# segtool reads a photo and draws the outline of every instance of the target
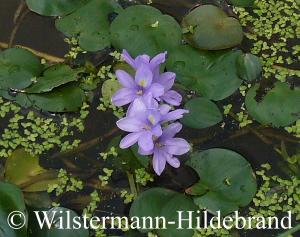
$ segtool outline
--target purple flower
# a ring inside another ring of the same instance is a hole
[[[182,118],[184,113],[189,112],[182,109],[175,110],[170,112],[171,107],[167,105],[159,105],[152,97],[150,93],[146,97],[142,98],[135,99],[128,109],[126,117],[121,119],[117,121],[117,125],[120,129],[130,133],[122,139],[119,146],[123,149],[127,148],[133,145],[137,142],[140,148],[144,151],[148,151],[153,150],[154,146],[153,139],[160,137],[162,134],[162,129],[161,124],[165,122],[176,120]]]
[[[152,150],[146,151],[139,147],[139,153],[143,155],[149,155],[153,154],[153,167],[155,172],[160,176],[163,171],[167,163],[173,167],[177,169],[180,165],[180,161],[174,156],[182,155],[186,153],[190,150],[190,146],[188,142],[181,138],[174,138],[175,135],[182,129],[182,125],[179,123],[173,123],[164,129],[161,136],[155,141],[154,147]]]
[[[154,98],[158,98],[164,94],[164,87],[158,83],[153,82],[153,74],[149,67],[145,64],[141,64],[141,66],[137,69],[134,80],[131,75],[126,72],[122,70],[117,70],[116,73],[119,83],[124,87],[117,91],[112,97],[112,102],[117,106],[122,106],[128,104],[132,102],[137,98],[142,97],[146,95],[151,93]]]
[[[133,59],[126,50],[123,50],[122,57],[133,69],[137,70],[143,65],[147,65],[150,70],[151,70],[153,77],[153,83],[157,83],[161,85],[164,89],[164,94],[159,97],[157,97],[158,100],[162,100],[170,104],[175,106],[179,106],[182,100],[182,96],[177,92],[171,89],[175,81],[176,75],[175,73],[171,72],[167,72],[160,74],[160,67],[166,60],[166,58],[167,52],[166,52],[159,54],[151,59],[148,55],[141,55]]]

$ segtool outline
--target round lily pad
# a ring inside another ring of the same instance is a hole
[[[83,5],[90,1],[91,0],[26,0],[27,5],[30,10],[44,16],[62,16],[66,14],[70,13],[78,8]]]
[[[169,53],[169,57],[167,61],[167,69],[176,73],[178,82],[182,84],[189,89],[198,92],[200,95],[216,101],[221,100],[231,95],[239,88],[242,83],[242,81],[238,75],[237,70],[237,58],[243,53],[240,51],[200,51],[195,49],[188,45],[181,46],[173,50]]]
[[[181,44],[181,28],[174,18],[168,15],[164,15],[158,10],[150,6],[140,5],[127,7],[111,24],[111,36],[112,44],[115,48],[128,50],[132,55],[136,56],[140,54],[147,54],[152,56],[175,47]]]
[[[186,108],[189,112],[184,116],[182,120],[181,120],[183,124],[189,127],[199,129],[210,127],[222,121],[222,115],[219,109],[216,105],[216,104],[206,98],[195,98],[188,101],[185,105],[185,110]]]
[[[263,98],[257,98],[257,90],[260,85],[256,85],[249,90],[247,94],[245,102],[247,110],[252,117],[259,122],[266,125],[269,124],[276,127],[282,127],[287,126],[297,121],[300,117],[300,88],[291,89],[288,83],[280,82],[276,82],[273,88],[264,95]]]
[[[41,72],[43,68],[40,62],[40,59],[33,54],[29,51],[24,49],[18,48],[10,48],[0,53],[0,89],[7,89],[11,88],[16,89],[23,89],[27,87],[32,83],[32,79],[38,76]]]
[[[161,229],[155,230],[160,237],[192,237],[194,232],[193,230],[187,229],[189,224],[188,222],[182,223],[182,230],[177,229],[178,211],[184,211],[182,218],[188,218],[187,211],[194,211],[193,217],[196,217],[197,206],[193,202],[191,198],[186,196],[186,195],[162,188],[153,188],[144,192],[137,197],[133,203],[130,210],[130,217],[152,217],[153,219],[156,217],[164,217],[166,220],[166,229]],[[146,232],[151,231],[151,229],[144,229],[140,232]],[[172,222],[175,222],[175,224],[168,224]]]
[[[240,55],[237,61],[237,67],[239,76],[244,80],[248,81],[252,81],[258,78],[260,75],[262,71],[262,67],[260,59],[257,56],[247,53],[248,54],[244,54]]]
[[[56,24],[57,29],[63,32],[66,36],[71,37],[78,37],[80,47],[88,51],[95,51],[104,49],[105,47],[109,47],[110,45],[109,26],[110,28],[109,15],[111,14],[120,12],[122,9],[120,5],[116,1],[112,0],[90,0],[87,4],[73,12],[71,14],[59,19],[57,19]]]
[[[182,22],[183,29],[190,29],[185,32],[184,37],[186,41],[195,47],[200,49],[213,50],[217,50],[230,48],[237,45],[241,43],[243,38],[243,33],[242,26],[236,18],[230,17],[221,9],[213,5],[203,5],[198,7],[185,16]]]
[[[218,210],[224,216],[236,210],[240,207],[244,207],[250,203],[256,192],[257,188],[256,179],[254,174],[250,165],[244,157],[234,151],[216,148],[214,149],[210,149],[193,155],[187,164],[197,172],[200,177],[200,181],[188,190],[195,196],[194,201],[197,205],[204,209],[208,209],[211,213],[216,214]]]

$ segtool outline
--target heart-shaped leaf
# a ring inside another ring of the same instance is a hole
[[[161,188],[153,188],[144,192],[137,197],[133,203],[130,210],[130,217],[152,217],[154,221],[156,217],[164,217],[166,220],[166,229],[162,229],[154,230],[153,231],[157,232],[159,236],[164,237],[191,237],[194,231],[190,229],[186,229],[189,227],[189,223],[187,222],[182,223],[182,230],[177,229],[178,223],[178,211],[183,211],[182,218],[188,218],[188,211],[192,211],[194,213],[192,220],[194,224],[197,208],[194,204],[191,198],[188,197],[183,194],[177,193],[173,191]],[[145,229],[139,231],[143,232],[147,232],[151,230],[151,229]],[[174,221],[175,225],[170,223]]]
[[[197,48],[209,50],[217,50],[230,48],[237,45],[241,43],[243,38],[243,32],[242,27],[237,19],[230,17],[221,9],[213,5],[203,5],[198,7],[185,16],[182,22],[183,29],[189,29],[184,35],[186,41],[192,45]]]
[[[48,16],[62,16],[66,14],[70,13],[78,8],[83,5],[90,1],[91,0],[26,0],[27,5],[30,10],[35,12],[41,15]]]
[[[0,182],[0,236],[7,237],[27,237],[27,213],[22,193],[20,189],[16,186],[12,184],[5,182]],[[13,220],[17,227],[19,224],[20,226],[24,223],[23,227],[19,229],[18,228],[14,229],[8,225],[7,219],[11,212],[21,212],[13,218]],[[22,212],[25,216],[20,217]]]
[[[282,127],[287,126],[297,121],[300,117],[300,106],[298,106],[300,103],[300,88],[291,89],[288,83],[280,82],[276,82],[273,88],[262,98],[257,98],[257,91],[260,85],[256,85],[249,90],[247,94],[245,102],[247,110],[252,117],[259,122],[263,124],[270,124],[276,127]],[[259,101],[255,100],[258,99]]]
[[[182,84],[189,89],[197,92],[203,96],[213,100],[221,100],[231,95],[238,89],[242,82],[237,73],[237,69],[236,62],[238,57],[242,54],[241,51],[213,52],[209,51],[199,51],[187,45],[181,46],[170,52],[167,62],[167,69],[176,73],[178,82]]]
[[[16,89],[23,89],[27,87],[32,83],[32,79],[40,75],[43,68],[38,57],[37,57],[29,51],[24,49],[18,48],[10,48],[0,53],[0,89],[7,89],[11,88]]]
[[[239,76],[244,80],[248,81],[252,81],[258,78],[260,75],[262,71],[262,67],[260,59],[256,56],[251,54],[243,54],[241,55],[240,55],[237,61],[237,67]]]
[[[84,6],[78,9],[71,14],[57,20],[56,25],[57,29],[61,31],[69,37],[78,37],[79,41],[79,45],[85,50],[90,51],[94,51],[101,50],[105,48],[110,46],[109,26],[110,26],[109,18],[110,14],[116,13],[122,10],[121,6],[113,0],[92,0]]]
[[[77,80],[77,74],[81,71],[79,70],[74,70],[67,65],[63,64],[57,64],[52,66],[45,70],[42,77],[37,78],[35,83],[28,88],[26,90],[27,93],[41,93],[48,92],[54,89],[55,88],[67,83],[73,81]]]
[[[181,28],[174,18],[168,15],[164,15],[158,10],[150,6],[139,5],[126,8],[111,24],[111,32],[112,44],[115,48],[128,50],[132,55],[136,56],[140,54],[147,54],[153,56],[161,52],[168,50],[181,44]]]
[[[206,98],[195,98],[188,101],[185,105],[185,110],[186,108],[189,112],[189,113],[185,115],[181,121],[185,125],[192,128],[196,128],[200,129],[210,127],[222,121],[222,115],[218,107],[213,102]]]
[[[195,170],[200,177],[200,181],[187,191],[194,195],[199,195],[194,198],[194,203],[204,209],[208,209],[211,213],[216,214],[218,210],[224,216],[236,210],[240,207],[248,205],[252,200],[256,192],[257,187],[256,180],[251,167],[249,163],[239,154],[230,150],[216,148],[214,149],[210,149],[193,155],[187,164]]]

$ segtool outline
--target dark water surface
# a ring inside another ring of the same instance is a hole
[[[239,130],[237,122],[227,118],[225,128],[221,128],[219,125],[208,129],[196,130],[185,129],[182,134],[187,140],[196,142],[194,149],[201,150],[216,147],[221,147],[231,149],[241,154],[250,162],[254,169],[258,168],[262,164],[268,162],[272,164],[277,174],[287,175],[283,172],[281,163],[276,169],[276,165],[284,159],[276,153],[273,148],[275,144],[281,143],[277,138],[268,137],[270,144],[266,144],[256,135],[250,132],[241,135],[246,129]],[[68,45],[63,41],[64,37],[61,33],[57,31],[54,25],[54,18],[40,16],[30,11],[24,18],[15,36],[14,44],[26,46],[45,53],[59,57],[63,57],[68,50]],[[102,135],[114,128],[116,119],[110,112],[100,112],[96,110],[99,100],[99,95],[95,97],[91,107],[91,111],[85,123],[86,128],[84,133],[77,136],[85,142]],[[166,173],[155,181],[166,187],[181,191],[190,186],[193,182],[197,181],[197,176],[186,167],[176,170],[168,168]],[[91,160],[97,161],[99,152],[103,151],[109,141],[103,141],[102,143],[87,150],[81,153],[69,155],[68,159],[72,160],[76,158],[76,163],[79,164],[80,169],[75,171],[92,179],[97,177],[97,168]],[[13,21],[15,12],[19,5],[20,0],[0,0],[0,42],[7,44],[10,40],[10,36],[14,25]],[[198,2],[194,0],[153,0],[153,5],[164,12],[173,16],[179,20]],[[112,191],[105,191],[103,197],[104,200],[98,209],[104,211],[98,211],[98,215],[106,215],[111,212],[120,215],[128,213],[128,208]],[[79,210],[83,207],[84,197],[79,195],[71,196],[66,195],[61,201],[63,206]],[[112,175],[113,187],[121,188],[128,187],[127,178],[124,174],[119,173]],[[59,161],[50,159],[52,154],[46,154],[42,160],[42,164],[48,167],[62,168],[63,164]],[[238,92],[223,103],[225,104],[231,103],[239,109],[243,100]],[[273,134],[280,136],[288,137],[289,135],[282,130],[276,129],[272,129]],[[264,232],[258,235],[254,233],[241,236],[253,237],[251,236],[272,236],[272,233]],[[287,147],[293,152],[295,148],[294,144]],[[85,190],[87,193],[92,190],[92,187]],[[5,124],[5,120],[0,122]]]

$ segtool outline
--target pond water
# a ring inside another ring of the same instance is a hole
[[[99,100],[101,88],[95,90],[95,95],[90,105],[90,112],[84,123],[85,128],[83,133],[76,132],[73,136],[81,140],[81,145],[73,151],[61,154],[56,148],[42,154],[40,158],[40,164],[47,169],[52,168],[58,169],[63,168],[83,180],[86,184],[83,190],[77,193],[67,193],[58,199],[53,196],[54,202],[59,202],[61,206],[76,210],[79,214],[88,203],[89,194],[97,186],[101,194],[101,201],[95,213],[100,216],[109,213],[120,215],[128,215],[130,205],[124,203],[117,193],[122,189],[127,189],[129,184],[125,172],[117,171],[111,176],[109,187],[102,190],[97,181],[99,174],[104,165],[99,157],[99,153],[104,152],[112,137],[124,134],[115,129],[117,119],[111,111],[101,112],[96,109],[99,104]],[[193,149],[201,151],[211,148],[221,148],[230,149],[239,153],[248,160],[254,170],[260,169],[261,164],[272,163],[272,173],[288,178],[292,173],[283,157],[277,151],[284,142],[289,154],[294,154],[299,147],[299,140],[282,129],[262,126],[255,122],[243,128],[239,128],[240,123],[228,115],[224,120],[224,126],[216,125],[212,127],[199,130],[184,128],[180,136],[193,143]],[[13,40],[13,45],[22,45],[51,56],[62,59],[69,49],[69,45],[64,40],[65,36],[55,28],[54,18],[40,16],[32,12],[28,12],[18,27]],[[161,186],[182,192],[193,184],[197,182],[198,176],[192,169],[186,166],[176,169],[168,167],[165,172],[152,183],[149,187]],[[0,0],[0,38],[1,48],[5,48],[11,39],[11,34],[14,27],[14,15],[20,4],[20,0]],[[182,17],[200,2],[195,0],[153,0],[153,6],[181,21]],[[219,104],[221,106],[233,103],[233,110],[238,109],[242,106],[244,99],[241,93],[237,92]],[[88,59],[96,65],[101,61],[105,61],[107,57],[106,52],[84,54],[83,58],[78,58],[79,62]],[[256,236],[277,236],[277,232],[258,231],[240,232],[237,236],[251,237]],[[53,119],[59,121],[60,115],[41,112],[40,116]],[[8,123],[9,118],[5,117],[5,119],[1,119],[0,132],[2,134]],[[245,51],[250,51],[251,44],[245,39],[241,47]],[[133,1],[122,1],[124,5],[133,4]],[[120,231],[113,231],[109,234],[122,235]],[[77,113],[67,115],[69,117],[78,117]],[[94,139],[108,135],[98,142]],[[4,164],[6,159],[0,159],[0,164]],[[28,111],[24,109],[24,114]],[[187,160],[187,156],[182,159]]]

